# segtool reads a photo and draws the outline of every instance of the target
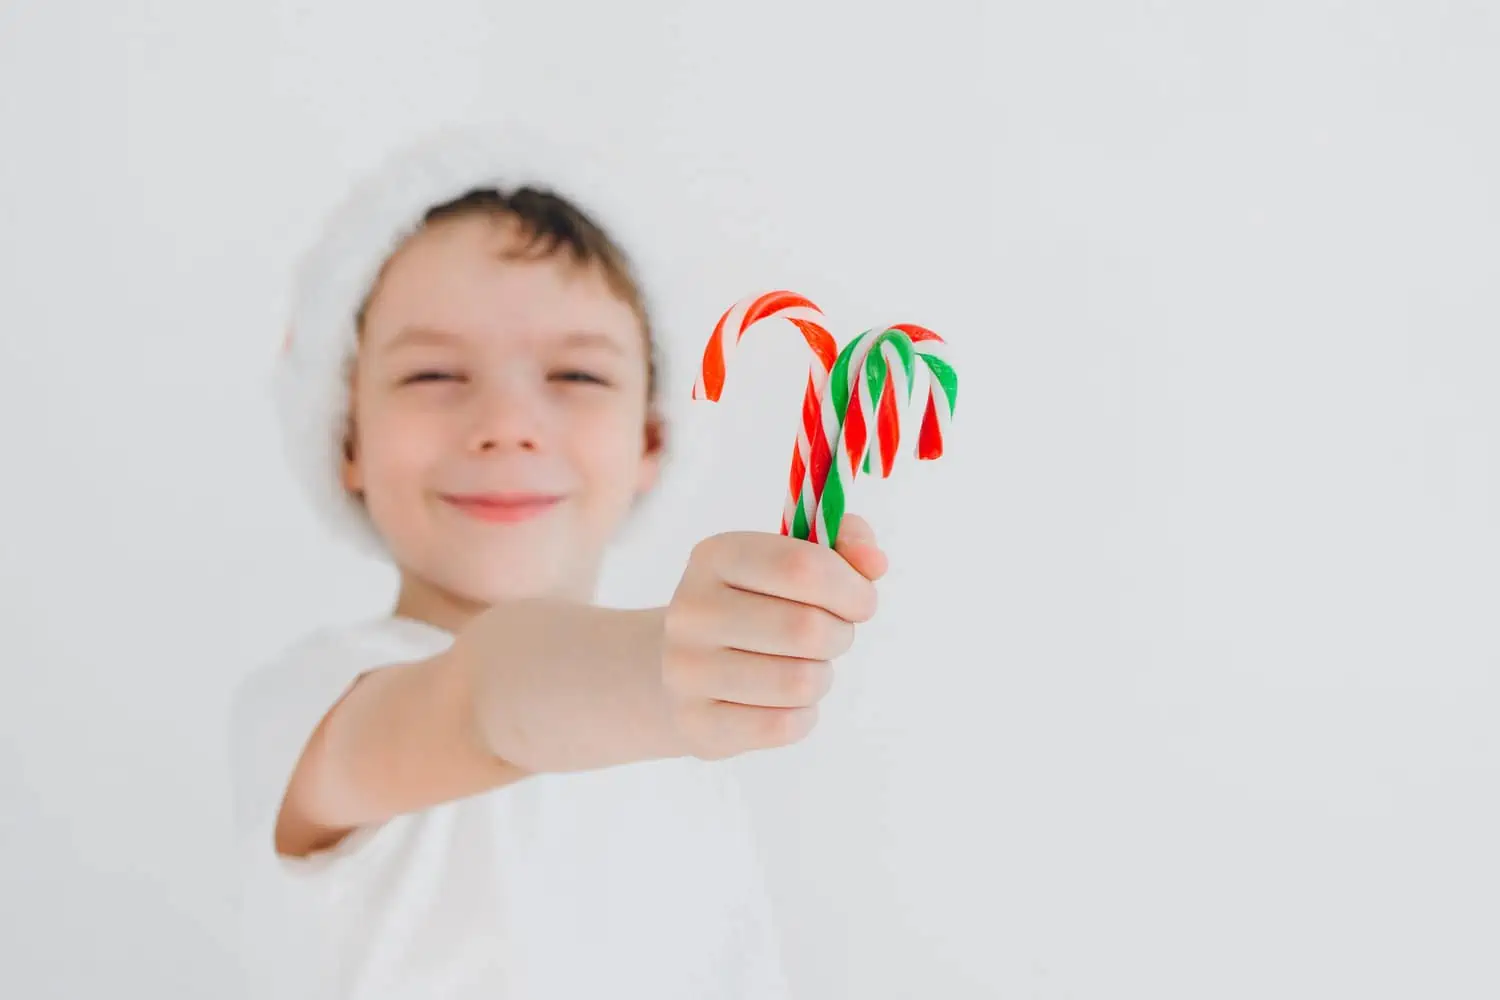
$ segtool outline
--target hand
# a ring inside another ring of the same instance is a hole
[[[808,735],[817,720],[817,705],[831,687],[834,661],[852,646],[856,623],[868,621],[876,611],[875,581],[886,572],[887,560],[867,522],[849,515],[843,521],[836,550],[774,533],[729,533],[711,537],[697,545],[664,617],[663,679],[675,725],[692,755],[711,760],[796,742]]]

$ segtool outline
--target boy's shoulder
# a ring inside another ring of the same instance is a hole
[[[322,701],[349,684],[361,674],[378,667],[417,660],[442,652],[452,641],[451,634],[412,619],[386,616],[316,627],[290,640],[247,672],[234,687],[231,696],[231,728],[240,732],[293,703],[309,700]]]
[[[452,635],[435,627],[410,619],[389,615],[315,627],[285,642],[269,657],[261,661],[242,678],[236,690],[236,698],[292,674],[348,662],[365,663],[365,670],[384,661],[392,663],[436,654],[452,643]]]
[[[296,636],[248,672],[234,688],[233,703],[237,716],[266,702],[284,699],[287,694],[326,681],[346,682],[369,669],[438,655],[454,641],[451,633],[413,619],[389,615],[318,627]]]
[[[255,700],[255,696],[276,685],[283,679],[331,657],[344,658],[352,650],[367,644],[371,636],[378,633],[379,619],[318,626],[285,640],[268,655],[262,658],[247,671],[234,688],[232,700],[236,706]]]
[[[228,724],[229,755],[241,793],[240,813],[258,817],[274,796],[279,800],[296,759],[320,719],[361,675],[377,668],[422,659],[439,653],[452,641],[450,634],[412,620],[386,617],[319,627],[292,639],[242,677],[231,693]]]

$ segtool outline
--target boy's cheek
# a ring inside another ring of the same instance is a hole
[[[431,456],[446,446],[452,435],[451,429],[436,414],[400,407],[373,408],[365,428],[365,446],[368,452],[385,456],[386,460],[393,464],[408,466],[423,456]]]
[[[632,415],[612,413],[604,419],[590,421],[586,427],[576,428],[572,436],[575,454],[596,473],[631,480],[645,450],[644,418]]]

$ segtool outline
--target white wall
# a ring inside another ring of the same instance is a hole
[[[390,579],[325,542],[281,467],[265,390],[291,259],[341,185],[393,141],[436,121],[508,114],[589,131],[643,205],[660,205],[660,239],[638,251],[662,287],[680,397],[716,313],[748,291],[785,285],[815,297],[848,329],[905,318],[933,326],[953,341],[964,381],[950,456],[859,492],[894,556],[880,618],[864,631],[818,733],[806,746],[742,762],[758,806],[803,997],[1492,997],[1500,993],[1500,765],[1497,601],[1500,597],[1500,239],[1500,16],[1482,4],[945,4],[877,9],[828,3],[558,5],[159,3],[0,4],[0,463],[0,592],[7,645],[0,680],[0,996],[227,996],[233,934],[221,726],[231,685],[304,627],[380,607]],[[627,604],[664,600],[690,543],[710,530],[774,525],[790,433],[769,432],[763,414],[796,412],[798,354],[793,338],[766,336],[747,352],[721,407],[679,407],[675,474],[618,555],[605,596]]]

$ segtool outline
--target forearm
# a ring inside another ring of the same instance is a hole
[[[327,714],[310,737],[289,784],[277,821],[276,842],[281,853],[299,855],[337,843],[350,830],[522,780],[527,773],[489,752],[474,721],[472,678],[447,653],[422,661],[380,667],[365,674]]]
[[[327,715],[312,735],[290,783],[277,824],[277,848],[294,855],[329,846],[357,827],[507,785],[534,773],[585,770],[684,754],[661,683],[662,610],[620,611],[547,599],[497,605],[474,619],[448,650],[425,661],[387,666],[367,673]]]
[[[460,635],[450,653],[471,679],[475,726],[488,752],[527,770],[568,771],[589,769],[682,755],[684,748],[672,720],[661,679],[663,610],[619,610],[538,598],[493,607],[474,620]]]

